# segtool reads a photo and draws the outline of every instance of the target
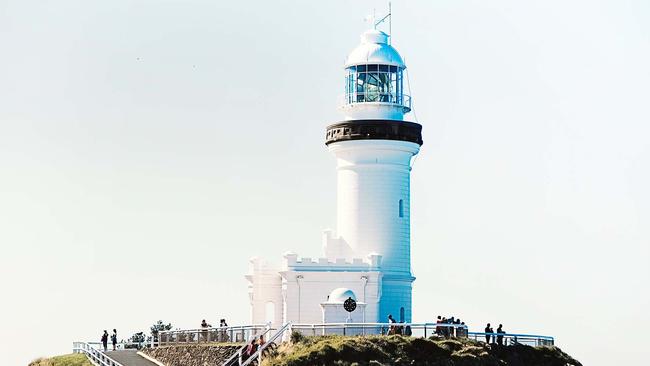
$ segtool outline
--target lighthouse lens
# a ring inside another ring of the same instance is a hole
[[[402,104],[402,69],[396,66],[386,65],[358,65],[347,68],[346,83],[346,103],[380,102],[389,103]]]

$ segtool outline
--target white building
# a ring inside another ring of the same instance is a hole
[[[358,309],[350,314],[352,322],[385,322],[390,313],[398,321],[411,322],[412,283],[414,279],[410,266],[410,174],[412,158],[417,154],[422,143],[420,124],[403,121],[404,114],[411,110],[410,97],[404,94],[403,73],[406,67],[400,55],[388,42],[389,35],[372,28],[361,36],[361,44],[350,53],[345,65],[346,79],[344,104],[341,108],[345,121],[327,126],[326,145],[337,161],[337,232],[325,231],[323,237],[323,252],[320,258],[300,257],[294,253],[285,253],[281,268],[273,268],[260,258],[252,258],[248,276],[252,323],[264,323],[270,320],[276,326],[289,321],[296,323],[342,322],[351,320],[341,306],[349,296],[357,301]]]

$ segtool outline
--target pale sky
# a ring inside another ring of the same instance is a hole
[[[98,341],[102,330],[116,328],[123,339],[161,319],[180,327],[197,327],[203,317],[214,324],[224,316],[232,325],[250,321],[245,275],[251,255],[278,261],[287,249],[312,258],[320,254],[322,230],[335,225],[335,163],[324,147],[324,126],[342,119],[335,106],[343,87],[343,62],[365,28],[364,15],[385,10],[384,1],[50,1],[0,0],[0,358],[2,365],[25,365],[35,357],[69,353],[74,340]],[[412,241],[415,321],[433,320],[436,315],[456,315],[479,332],[487,322],[502,323],[507,331],[554,335],[560,347],[587,365],[641,364],[647,361],[650,297],[650,9],[648,1],[393,1],[393,44],[406,60],[417,119],[422,124],[425,143],[412,172]]]

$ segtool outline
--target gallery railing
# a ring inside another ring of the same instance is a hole
[[[254,336],[266,330],[267,324],[257,324],[255,325],[232,326],[224,327],[212,327],[206,328],[188,329],[161,331],[158,334],[156,345],[161,346],[173,344],[212,342],[244,342]]]
[[[85,342],[73,342],[73,353],[81,353],[85,354],[88,359],[95,365],[100,366],[123,366],[123,365],[107,356],[107,355]]]

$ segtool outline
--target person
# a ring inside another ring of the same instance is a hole
[[[388,322],[392,325],[390,325],[388,334],[391,335],[395,334],[395,326],[391,324],[395,324],[396,322],[394,318],[393,319],[392,314],[389,314],[388,317]]]
[[[207,342],[208,340],[208,336],[209,336],[207,328],[210,328],[211,326],[211,325],[207,323],[205,319],[203,319],[201,323],[201,328],[203,329],[201,332],[201,336],[203,339],[203,340]]]
[[[247,347],[245,354],[247,359],[253,356],[254,354],[257,350],[258,344],[257,346],[256,338],[253,338]]]
[[[492,329],[490,323],[487,323],[487,326],[485,327],[486,339],[486,343],[490,344],[490,337],[491,339],[490,333],[492,333]]]
[[[458,337],[462,337],[463,332],[460,326],[460,319],[456,319],[454,323],[455,336]]]
[[[222,342],[226,342],[228,341],[228,337],[227,332],[225,329],[219,331],[219,340]],[[225,319],[221,318],[223,319],[220,319],[220,323],[219,327],[221,328],[228,327],[228,324],[227,324]]]
[[[503,345],[503,334],[505,334],[505,331],[501,328],[503,327],[502,324],[499,324],[499,326],[497,329],[497,344],[502,345]]]
[[[435,333],[440,336],[441,335],[441,327],[438,325],[436,327]],[[436,324],[441,324],[442,323],[442,319],[440,315],[437,318]]]
[[[116,351],[117,337],[117,333],[116,329],[113,329],[113,334],[111,336],[111,342],[113,347],[113,351]]]
[[[101,338],[102,346],[103,344],[104,352],[108,351],[107,350],[108,338],[108,334],[107,330],[104,330],[104,332]]]
[[[447,326],[443,326],[442,328],[442,332],[444,337],[447,338],[449,337],[449,327]],[[445,317],[442,318],[442,323],[444,324],[448,324],[448,319]]]

